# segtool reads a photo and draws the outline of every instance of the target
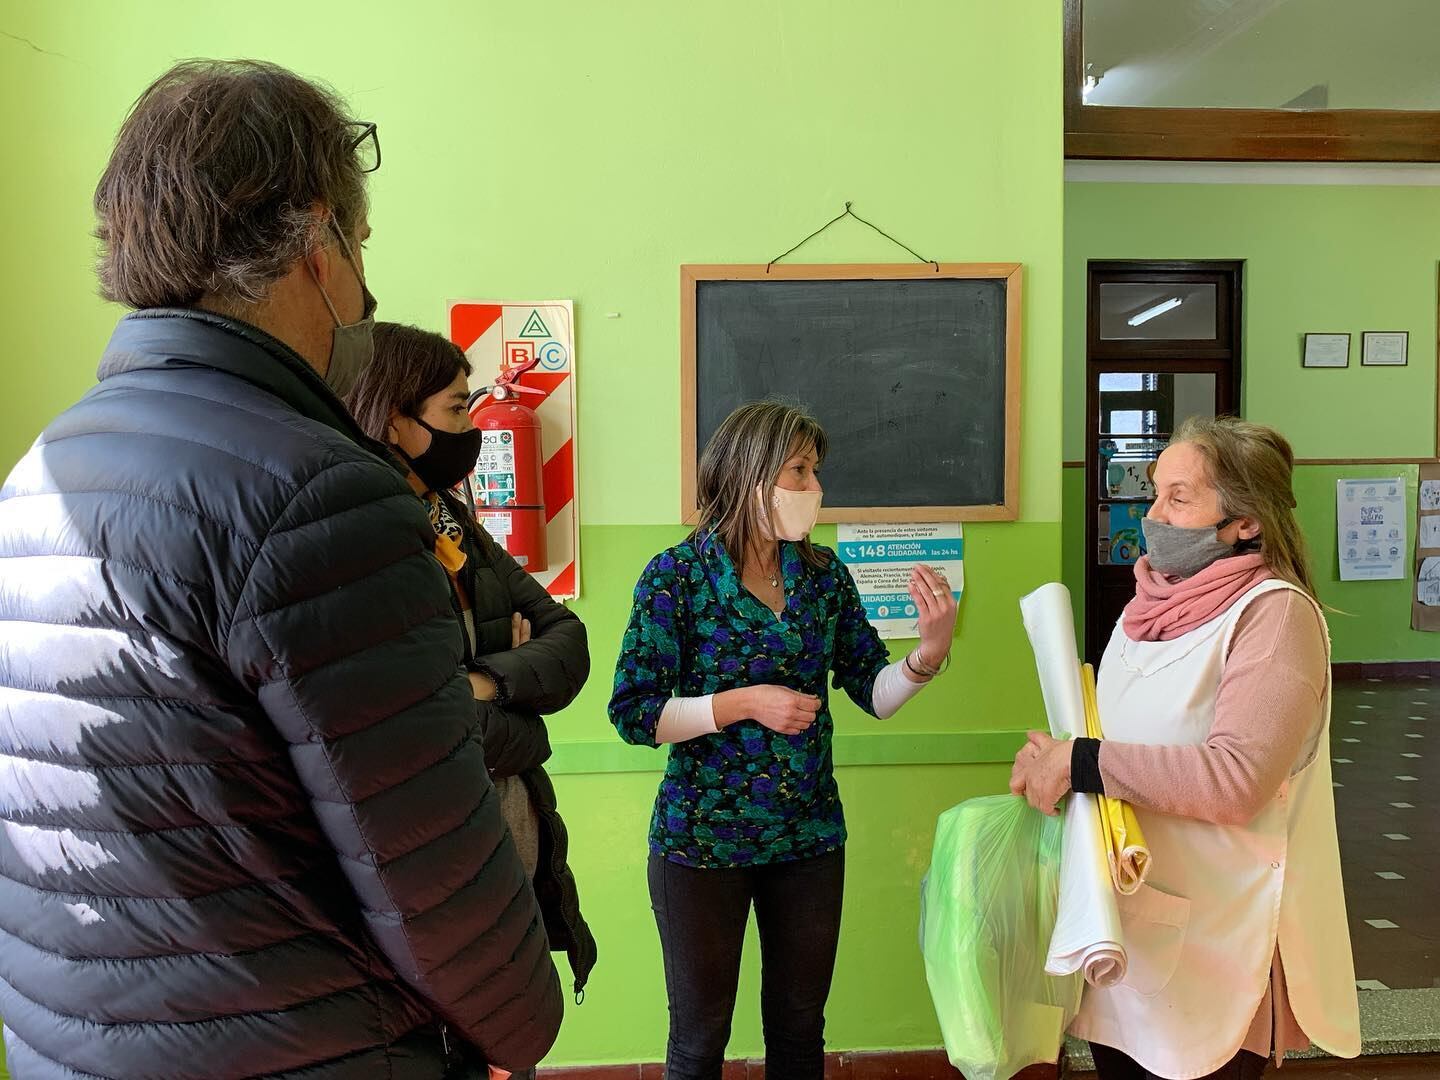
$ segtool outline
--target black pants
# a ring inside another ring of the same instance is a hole
[[[1090,1046],[1095,1063],[1097,1080],[1161,1080],[1153,1073],[1149,1072],[1120,1050],[1091,1042]],[[1229,1062],[1199,1080],[1257,1080],[1265,1071],[1267,1059],[1248,1051],[1241,1050]]]
[[[670,1017],[666,1080],[720,1080],[736,997],[743,942],[752,902],[755,909],[762,959],[762,1016],[766,1056],[766,1075],[787,1080],[823,1080],[824,1010],[831,984],[838,941],[843,894],[844,849],[817,857],[750,868],[694,869],[651,855],[647,876],[662,947]]]

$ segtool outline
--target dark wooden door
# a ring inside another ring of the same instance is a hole
[[[1086,386],[1086,515],[1087,559],[1085,656],[1097,664],[1116,622],[1134,592],[1133,565],[1144,549],[1140,522],[1153,500],[1152,466],[1178,424],[1189,416],[1240,413],[1241,262],[1105,262],[1091,261],[1088,276]]]

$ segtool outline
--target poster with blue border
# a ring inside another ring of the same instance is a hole
[[[957,522],[925,524],[841,524],[837,526],[837,552],[852,574],[869,620],[883,639],[918,637],[918,615],[906,586],[916,564],[925,563],[948,580],[958,605],[964,588],[962,525]]]

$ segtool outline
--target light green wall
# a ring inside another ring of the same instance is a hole
[[[90,196],[127,103],[176,57],[260,55],[330,81],[379,129],[385,164],[374,180],[368,267],[382,316],[441,328],[447,298],[487,297],[576,300],[584,595],[576,606],[590,626],[596,671],[581,701],[554,722],[559,793],[572,831],[575,865],[602,953],[585,1006],[572,1010],[552,1063],[658,1060],[665,1040],[662,980],[643,872],[645,826],[657,776],[660,755],[619,745],[604,718],[604,702],[632,586],[646,557],[678,536],[678,267],[683,261],[766,261],[836,213],[844,201],[930,258],[1025,263],[1022,523],[967,528],[967,588],[953,670],[885,726],[841,710],[837,754],[852,831],[846,919],[828,1036],[834,1048],[935,1046],[939,1040],[915,945],[918,889],[937,812],[966,797],[1003,788],[1005,758],[1041,710],[1015,600],[1060,571],[1061,13],[1049,0],[989,4],[918,0],[896,7],[854,0],[746,0],[707,6],[636,0],[621,3],[202,4],[12,0],[0,44],[0,145],[24,149],[24,167],[0,169],[0,313],[6,329],[6,393],[0,396],[0,469],[14,461],[46,421],[86,388],[117,312],[93,298]],[[907,255],[849,222],[810,242],[800,257],[810,261],[897,261]],[[750,948],[732,1053],[759,1051],[755,949]]]
[[[1437,258],[1433,224],[1440,221],[1440,188],[1209,184],[1070,183],[1065,185],[1064,390],[1064,458],[1079,461],[1084,452],[1085,281],[1089,259],[1244,259],[1243,408],[1246,418],[1275,426],[1291,440],[1298,458],[1422,458],[1435,454]],[[1321,600],[1346,613],[1329,616],[1336,661],[1440,659],[1440,635],[1410,631],[1410,582],[1339,582],[1335,555],[1335,480],[1342,476],[1408,476],[1413,533],[1416,467],[1387,465],[1344,467],[1301,465],[1296,472],[1297,511],[1312,549]],[[1064,470],[1064,573],[1073,592],[1084,592],[1084,477],[1081,469]],[[1351,367],[1344,370],[1305,370],[1300,363],[1302,334],[1308,331],[1352,333]],[[1409,365],[1404,368],[1366,368],[1358,363],[1364,330],[1409,330]]]
[[[1065,459],[1078,461],[1083,451],[1086,262],[1095,259],[1244,259],[1244,408],[1247,418],[1280,427],[1291,440],[1298,458],[1378,458],[1431,456],[1435,453],[1437,260],[1440,253],[1431,224],[1440,220],[1440,187],[1204,184],[1121,184],[1074,182],[1065,185]],[[1300,364],[1302,334],[1306,332],[1352,332],[1351,366],[1344,370],[1304,370]],[[1409,366],[1402,368],[1365,368],[1358,363],[1363,330],[1409,330]]]
[[[1062,476],[1062,580],[1070,591],[1078,641],[1084,649],[1085,631],[1084,614],[1085,610],[1086,554],[1085,531],[1085,486],[1083,468],[1065,467]]]
[[[1410,630],[1413,585],[1413,562],[1418,473],[1417,465],[1369,465],[1365,466],[1303,466],[1297,469],[1294,485],[1299,519],[1309,544],[1321,599],[1334,610],[1327,613],[1335,660],[1343,662],[1400,660],[1440,660],[1440,635]],[[1339,478],[1406,477],[1410,555],[1407,559],[1407,578],[1399,581],[1340,581],[1338,571],[1336,513],[1336,482]]]
[[[5,36],[5,145],[33,147],[34,159],[0,176],[8,305],[20,313],[8,345],[21,381],[0,405],[0,460],[12,461],[48,418],[91,382],[96,352],[117,313],[91,301],[88,201],[124,109],[146,82],[179,56],[259,55],[328,79],[379,129],[385,164],[372,181],[374,235],[367,255],[382,317],[440,323],[446,298],[502,294],[515,298],[574,297],[577,302],[584,515],[589,524],[665,523],[678,506],[678,266],[685,261],[767,261],[839,211],[843,201],[929,257],[962,261],[1010,260],[1026,262],[1027,361],[1024,514],[1039,521],[1058,519],[1058,478],[1048,466],[1059,416],[1049,357],[1058,346],[1061,150],[1058,104],[1059,15],[1043,0],[997,5],[920,0],[895,11],[858,0],[751,0],[709,7],[634,0],[624,4],[412,3],[199,5],[172,1],[50,4],[27,0],[6,28],[64,56],[41,54]],[[860,225],[846,222],[808,244],[793,261],[903,261],[910,256]],[[626,483],[611,483],[612,449],[627,456]]]

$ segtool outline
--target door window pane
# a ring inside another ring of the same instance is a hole
[[[1214,416],[1217,392],[1217,376],[1212,373],[1192,373],[1140,372],[1115,375],[1127,389],[1109,389],[1103,380],[1098,393],[1099,408],[1098,425],[1101,435],[1121,439],[1125,437],[1150,436],[1167,439],[1179,422],[1190,416]]]
[[[1144,372],[1105,373],[1100,376],[1097,499],[1097,561],[1102,565],[1132,565],[1145,550],[1140,524],[1155,495],[1154,466],[1177,426],[1190,416],[1214,416],[1218,384],[1214,373],[1171,373],[1152,371]]]
[[[1105,340],[1160,340],[1215,341],[1217,337],[1217,285],[1202,283],[1181,284],[1113,282],[1099,285],[1099,336]]]
[[[1116,410],[1109,413],[1108,422],[1104,425],[1109,432],[1117,434],[1143,434],[1154,430],[1155,414],[1153,410]]]
[[[1111,391],[1130,391],[1143,389],[1146,376],[1136,373],[1101,373],[1099,377],[1099,387],[1102,392]]]

